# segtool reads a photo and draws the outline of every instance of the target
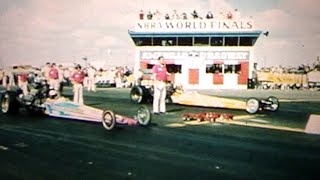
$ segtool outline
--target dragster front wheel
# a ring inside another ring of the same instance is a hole
[[[249,114],[253,114],[257,113],[258,109],[259,111],[260,105],[259,100],[255,98],[249,98],[246,103],[246,110]]]
[[[151,114],[149,109],[145,106],[140,106],[137,111],[136,118],[141,126],[148,126],[150,124],[151,120]]]
[[[103,127],[107,130],[112,130],[114,127],[116,123],[115,115],[112,111],[108,110],[105,110],[103,113],[102,119],[102,123]]]
[[[268,110],[271,111],[277,111],[280,105],[278,99],[276,97],[272,96],[271,96],[267,98],[267,102],[268,101],[272,103],[268,106]]]

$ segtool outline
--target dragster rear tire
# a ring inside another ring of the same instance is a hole
[[[144,92],[141,86],[134,86],[131,88],[130,95],[130,99],[134,102],[138,104],[143,102],[144,100]]]
[[[152,101],[152,94],[151,90],[146,88],[147,87],[141,86],[133,86],[131,89],[130,94],[130,98],[132,102],[139,104],[150,101],[151,99]]]
[[[5,92],[2,96],[0,101],[1,111],[4,114],[14,114],[19,112],[19,104],[17,100],[16,99],[16,95],[15,93]]]
[[[260,103],[258,99],[254,98],[249,98],[246,103],[246,112],[250,113],[248,114],[253,114],[257,113],[260,107]]]
[[[151,114],[150,110],[145,106],[143,105],[139,107],[137,111],[136,118],[138,121],[139,125],[144,126],[148,126],[151,122]]]
[[[107,130],[111,130],[115,127],[116,121],[115,115],[114,112],[113,112],[109,110],[105,110],[103,113],[102,118],[102,123],[103,127]]]

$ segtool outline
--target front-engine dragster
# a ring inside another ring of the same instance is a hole
[[[31,92],[27,95],[23,95],[21,89],[17,88],[10,90],[3,90],[1,93],[0,106],[1,104],[1,113],[6,114],[18,113],[21,108],[25,108],[30,114],[40,113],[48,115],[54,117],[78,120],[85,121],[96,122],[100,122],[106,130],[110,130],[119,125],[130,126],[139,125],[144,126],[148,126],[151,121],[151,114],[148,108],[144,106],[140,106],[136,111],[136,115],[132,118],[114,113],[112,110],[104,110],[92,107],[85,105],[75,103],[67,98],[63,97],[58,97],[54,89],[50,89],[46,81],[42,81],[35,84],[35,91]]]
[[[277,111],[280,105],[280,104],[277,98],[273,96],[269,96],[268,98],[264,99],[259,99],[252,97],[247,99],[246,101],[242,100],[216,96],[203,94],[199,93],[196,91],[184,91],[182,87],[175,87],[171,84],[167,84],[167,102],[171,102],[177,104],[193,106],[209,107],[216,108],[220,108],[235,109],[244,110],[251,114],[257,113],[259,111]],[[148,87],[140,85],[140,86],[133,86],[130,92],[130,97],[133,102],[137,103],[148,102],[152,101],[153,93],[152,89],[152,85],[148,86]]]
[[[195,91],[184,91],[180,88],[179,88],[174,91],[174,93],[170,96],[173,103],[184,105],[207,107],[221,108],[234,109],[244,110],[249,113],[252,114],[259,112],[257,111],[262,111],[266,110],[271,111],[277,111],[280,105],[278,100],[275,96],[270,96],[266,99],[259,99],[251,97],[246,101],[235,99],[228,98],[209,95],[199,93]]]

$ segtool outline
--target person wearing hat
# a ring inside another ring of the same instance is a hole
[[[153,113],[156,114],[165,114],[166,112],[165,100],[166,96],[166,88],[167,76],[170,75],[167,71],[167,69],[164,61],[164,57],[162,56],[161,55],[158,59],[158,64],[155,64],[152,69],[154,81],[154,90],[153,109]]]
[[[84,104],[83,95],[83,83],[85,76],[84,72],[82,70],[80,65],[76,65],[75,70],[76,71],[72,74],[71,79],[73,86],[73,91],[74,95],[73,100],[74,102],[80,104]]]

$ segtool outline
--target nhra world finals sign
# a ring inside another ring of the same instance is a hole
[[[240,20],[142,20],[137,22],[135,26],[135,31],[146,32],[184,32],[197,31],[201,32],[208,31],[250,31],[254,30],[254,24],[253,20],[244,20],[238,19]]]

